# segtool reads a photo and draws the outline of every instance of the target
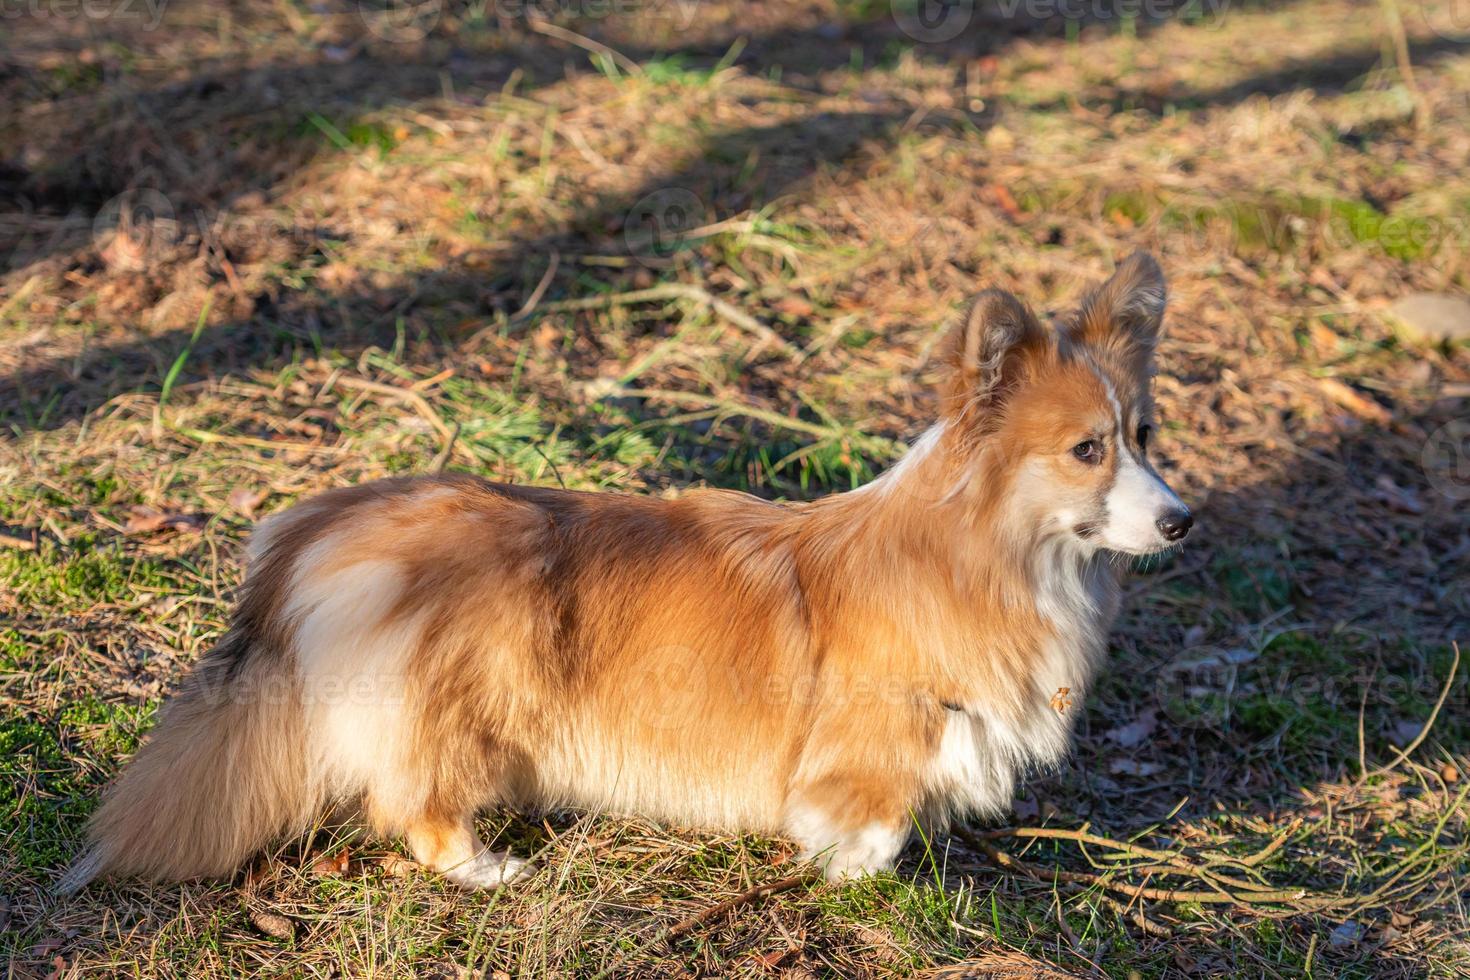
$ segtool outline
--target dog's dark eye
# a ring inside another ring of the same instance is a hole
[[[1095,440],[1086,440],[1073,447],[1072,452],[1075,457],[1088,464],[1096,464],[1101,462],[1103,453],[1101,444]]]
[[[1146,423],[1139,426],[1137,432],[1137,441],[1141,449],[1147,449],[1149,438],[1153,429],[1152,425]]]

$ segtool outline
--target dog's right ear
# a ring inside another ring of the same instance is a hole
[[[1051,340],[1049,333],[1023,303],[1009,292],[991,288],[973,297],[966,307],[960,320],[943,342],[942,357],[945,373],[941,389],[943,413],[946,418],[982,421],[997,409],[1021,378],[1028,359],[1047,350]]]

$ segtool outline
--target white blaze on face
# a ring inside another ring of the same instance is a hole
[[[1174,542],[1164,536],[1159,524],[1164,518],[1187,511],[1182,502],[1144,460],[1134,454],[1127,444],[1124,412],[1111,381],[1094,364],[1093,369],[1106,390],[1114,414],[1115,430],[1111,444],[1118,457],[1114,480],[1105,499],[1106,518],[1098,538],[1104,547],[1125,553],[1146,554],[1164,549]]]
[[[1158,525],[1159,521],[1169,515],[1185,510],[1184,505],[1168,486],[1150,468],[1140,463],[1127,449],[1120,449],[1121,456],[1115,478],[1106,498],[1106,520],[1100,532],[1101,543],[1107,548],[1128,553],[1147,553],[1160,550],[1172,544],[1163,535]]]

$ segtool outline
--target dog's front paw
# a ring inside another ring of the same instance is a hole
[[[907,826],[891,827],[874,824],[845,836],[821,849],[808,845],[803,856],[821,867],[828,881],[839,882],[885,871],[891,870],[907,839]]]
[[[483,850],[468,861],[445,872],[445,877],[466,890],[491,890],[528,876],[534,872],[534,864],[530,861],[514,857],[508,853]]]

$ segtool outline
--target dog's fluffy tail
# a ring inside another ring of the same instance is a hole
[[[251,638],[237,629],[196,666],[177,695],[166,706],[157,728],[124,770],[88,824],[88,846],[55,886],[58,893],[73,893],[101,874],[161,880],[225,876],[234,871],[248,856],[278,836],[306,826],[320,801],[308,778],[302,706],[297,682],[286,658],[252,648]]]

